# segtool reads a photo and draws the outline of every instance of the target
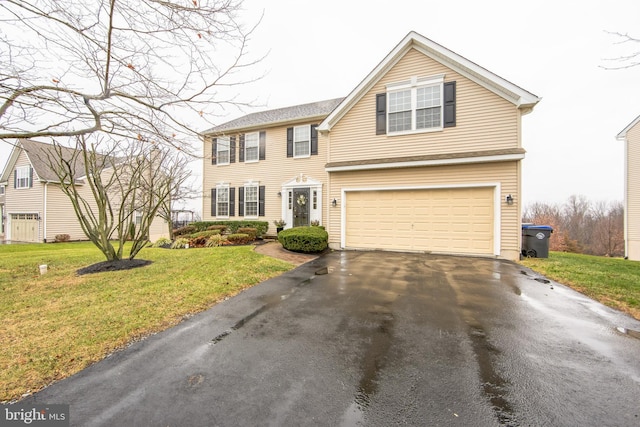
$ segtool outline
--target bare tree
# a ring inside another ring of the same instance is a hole
[[[608,33],[617,37],[619,41],[615,44],[633,45],[630,53],[614,58],[609,58],[605,60],[614,64],[616,65],[601,67],[606,69],[613,70],[629,68],[640,65],[640,39],[632,37],[628,33],[608,32]]]
[[[175,155],[177,151],[141,142],[128,144],[125,149],[122,144],[107,144],[103,139],[90,144],[86,136],[78,136],[76,149],[72,150],[54,142],[54,154],[48,155],[46,160],[59,179],[61,189],[69,198],[84,233],[102,252],[109,261],[122,259],[126,240],[132,240],[128,258],[132,260],[148,242],[149,230],[161,207],[170,196],[176,185],[186,179],[184,165],[186,161],[184,155]]]
[[[599,254],[607,256],[620,256],[624,255],[624,233],[623,229],[624,215],[624,207],[621,202],[617,201],[612,203],[602,202],[595,203],[592,208],[593,223],[592,236],[592,250],[594,254]]]
[[[248,58],[247,44],[253,28],[246,29],[237,22],[242,0],[1,0],[0,6],[0,138],[71,137],[101,132],[116,140],[152,139],[194,153],[195,127],[211,122],[220,108],[243,105],[232,91],[233,86],[253,81],[252,77],[242,78],[239,72],[260,60]]]

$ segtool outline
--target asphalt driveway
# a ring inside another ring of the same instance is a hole
[[[640,323],[555,283],[547,283],[516,264],[498,260],[380,252],[336,252],[317,259],[279,277],[263,283],[171,329],[134,344],[73,377],[53,385],[30,398],[27,402],[71,404],[71,426],[197,426],[304,425],[349,426],[353,425],[490,426],[640,426]]]

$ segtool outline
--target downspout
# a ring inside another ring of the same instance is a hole
[[[44,182],[44,197],[43,218],[43,234],[44,234],[43,238],[43,242],[46,243],[47,239],[46,240],[47,232],[47,210],[48,188],[48,182]]]

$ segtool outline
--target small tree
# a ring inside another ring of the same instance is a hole
[[[105,148],[102,140],[90,145],[84,135],[76,138],[76,148],[72,150],[54,142],[54,154],[48,156],[47,161],[58,177],[62,191],[68,196],[84,233],[102,252],[109,261],[122,259],[126,240],[132,240],[128,258],[132,260],[148,242],[149,229],[160,208],[170,195],[176,183],[187,178],[174,174],[176,169],[184,173],[184,157],[176,154],[167,148],[162,148],[140,141],[123,149],[123,144],[113,145],[103,152],[99,152],[98,148]]]

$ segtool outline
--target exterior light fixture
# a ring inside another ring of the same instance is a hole
[[[337,205],[337,200],[334,198],[331,203],[333,207],[336,207]]]
[[[507,205],[513,205],[514,201],[514,200],[511,194],[508,194],[506,197],[505,202],[506,200]]]
[[[281,191],[280,193],[279,191],[277,194],[278,197],[281,197],[282,195]]]

